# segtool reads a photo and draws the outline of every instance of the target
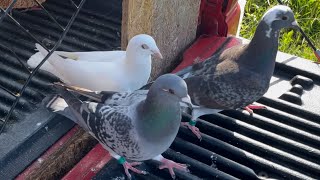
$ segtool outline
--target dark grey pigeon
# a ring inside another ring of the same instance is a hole
[[[191,101],[187,93],[187,86],[183,79],[173,74],[167,74],[159,77],[150,88],[150,91],[142,91],[138,90],[131,93],[118,93],[110,92],[109,100],[117,103],[113,104],[90,102],[82,102],[63,86],[57,85],[56,86],[60,95],[64,100],[63,102],[56,99],[47,106],[55,111],[66,110],[61,113],[70,118],[81,126],[93,136],[110,152],[111,156],[117,159],[120,164],[122,164],[128,177],[132,178],[128,171],[129,169],[137,173],[146,173],[133,167],[141,163],[136,162],[128,163],[126,159],[133,161],[142,161],[152,159],[163,162],[159,169],[168,168],[171,175],[174,179],[173,167],[188,172],[187,165],[176,163],[161,156],[161,154],[168,149],[174,140],[178,132],[181,120],[180,101],[190,105]],[[104,102],[100,98],[99,102]]]
[[[279,5],[272,8],[265,13],[257,28],[253,38],[249,44],[234,46],[220,53],[218,53],[202,62],[195,64],[184,69],[176,74],[180,76],[185,80],[188,86],[188,92],[194,104],[191,121],[182,124],[188,127],[201,140],[199,129],[195,127],[197,118],[203,115],[216,113],[222,110],[244,108],[252,114],[252,109],[265,108],[262,106],[248,105],[256,101],[264,95],[268,89],[270,80],[274,71],[276,55],[278,50],[278,43],[279,33],[282,28],[297,28],[298,26],[290,7]]]
[[[282,28],[297,28],[298,25],[290,8],[282,5],[278,5],[268,10],[264,15],[257,28],[253,38],[249,44],[234,46],[215,56],[211,57],[204,61],[196,64],[184,71],[184,73],[180,73],[184,78],[188,86],[188,92],[195,106],[192,112],[192,118],[189,123],[184,124],[196,134],[198,138],[201,138],[199,129],[195,127],[197,118],[203,115],[215,113],[223,110],[244,108],[252,114],[252,109],[265,108],[260,106],[249,105],[262,97],[267,91],[269,87],[269,83],[274,71],[276,56],[278,49],[278,43],[279,33]]]

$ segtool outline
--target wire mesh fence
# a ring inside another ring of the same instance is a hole
[[[24,69],[28,72],[28,75],[24,82],[23,86],[16,92],[15,92],[4,86],[0,84],[0,89],[1,89],[8,93],[12,97],[10,97],[13,101],[8,111],[6,111],[5,116],[1,118],[2,123],[0,129],[0,136],[4,130],[16,108],[19,102],[22,101],[22,95],[26,92],[27,88],[30,84],[31,81],[38,72],[40,68],[50,56],[61,44],[69,30],[79,13],[82,7],[86,0],[81,0],[77,5],[73,0],[69,0],[73,7],[74,7],[74,11],[71,17],[65,26],[59,23],[53,15],[37,0],[31,0],[36,4],[41,8],[41,9],[48,17],[61,31],[61,33],[58,39],[54,44],[53,48],[49,49],[44,45],[42,41],[38,38],[26,27],[19,23],[19,20],[13,17],[12,13],[11,13],[16,4],[18,0],[13,0],[5,9],[0,6],[0,28],[5,18],[6,18],[13,22],[16,26],[18,28],[27,35],[30,39],[39,44],[46,49],[48,53],[40,63],[37,67],[32,70],[29,69],[18,55],[12,46],[0,41],[0,46],[5,49],[13,55],[15,59],[21,66]]]

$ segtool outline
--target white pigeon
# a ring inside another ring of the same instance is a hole
[[[159,49],[156,44],[155,40],[150,36],[145,34],[141,34],[133,37],[129,42],[126,51],[103,51],[81,52],[73,52],[55,51],[42,66],[41,69],[49,72],[60,78],[65,83],[72,86],[76,86],[92,90],[93,91],[132,91],[138,89],[148,82],[151,71],[151,55],[154,55],[158,58],[163,59]],[[35,68],[48,53],[41,45],[37,44],[36,45],[38,52],[31,56],[27,63],[31,68]]]

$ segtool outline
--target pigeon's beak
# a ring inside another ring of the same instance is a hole
[[[297,22],[298,21],[295,21],[291,23],[292,26],[291,27],[295,29],[300,29],[300,27]]]
[[[152,51],[153,55],[157,58],[159,59],[163,59],[163,57],[159,50],[156,50]]]
[[[181,98],[181,102],[182,102],[188,105],[189,108],[192,108],[192,103],[189,95],[188,95],[185,97]]]

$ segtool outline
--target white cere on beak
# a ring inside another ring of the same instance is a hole
[[[163,57],[159,50],[154,50],[156,51],[152,51],[153,55],[157,58],[159,59],[163,59]]]
[[[181,101],[190,105],[192,105],[191,99],[189,95],[188,95],[185,97],[181,98]]]

